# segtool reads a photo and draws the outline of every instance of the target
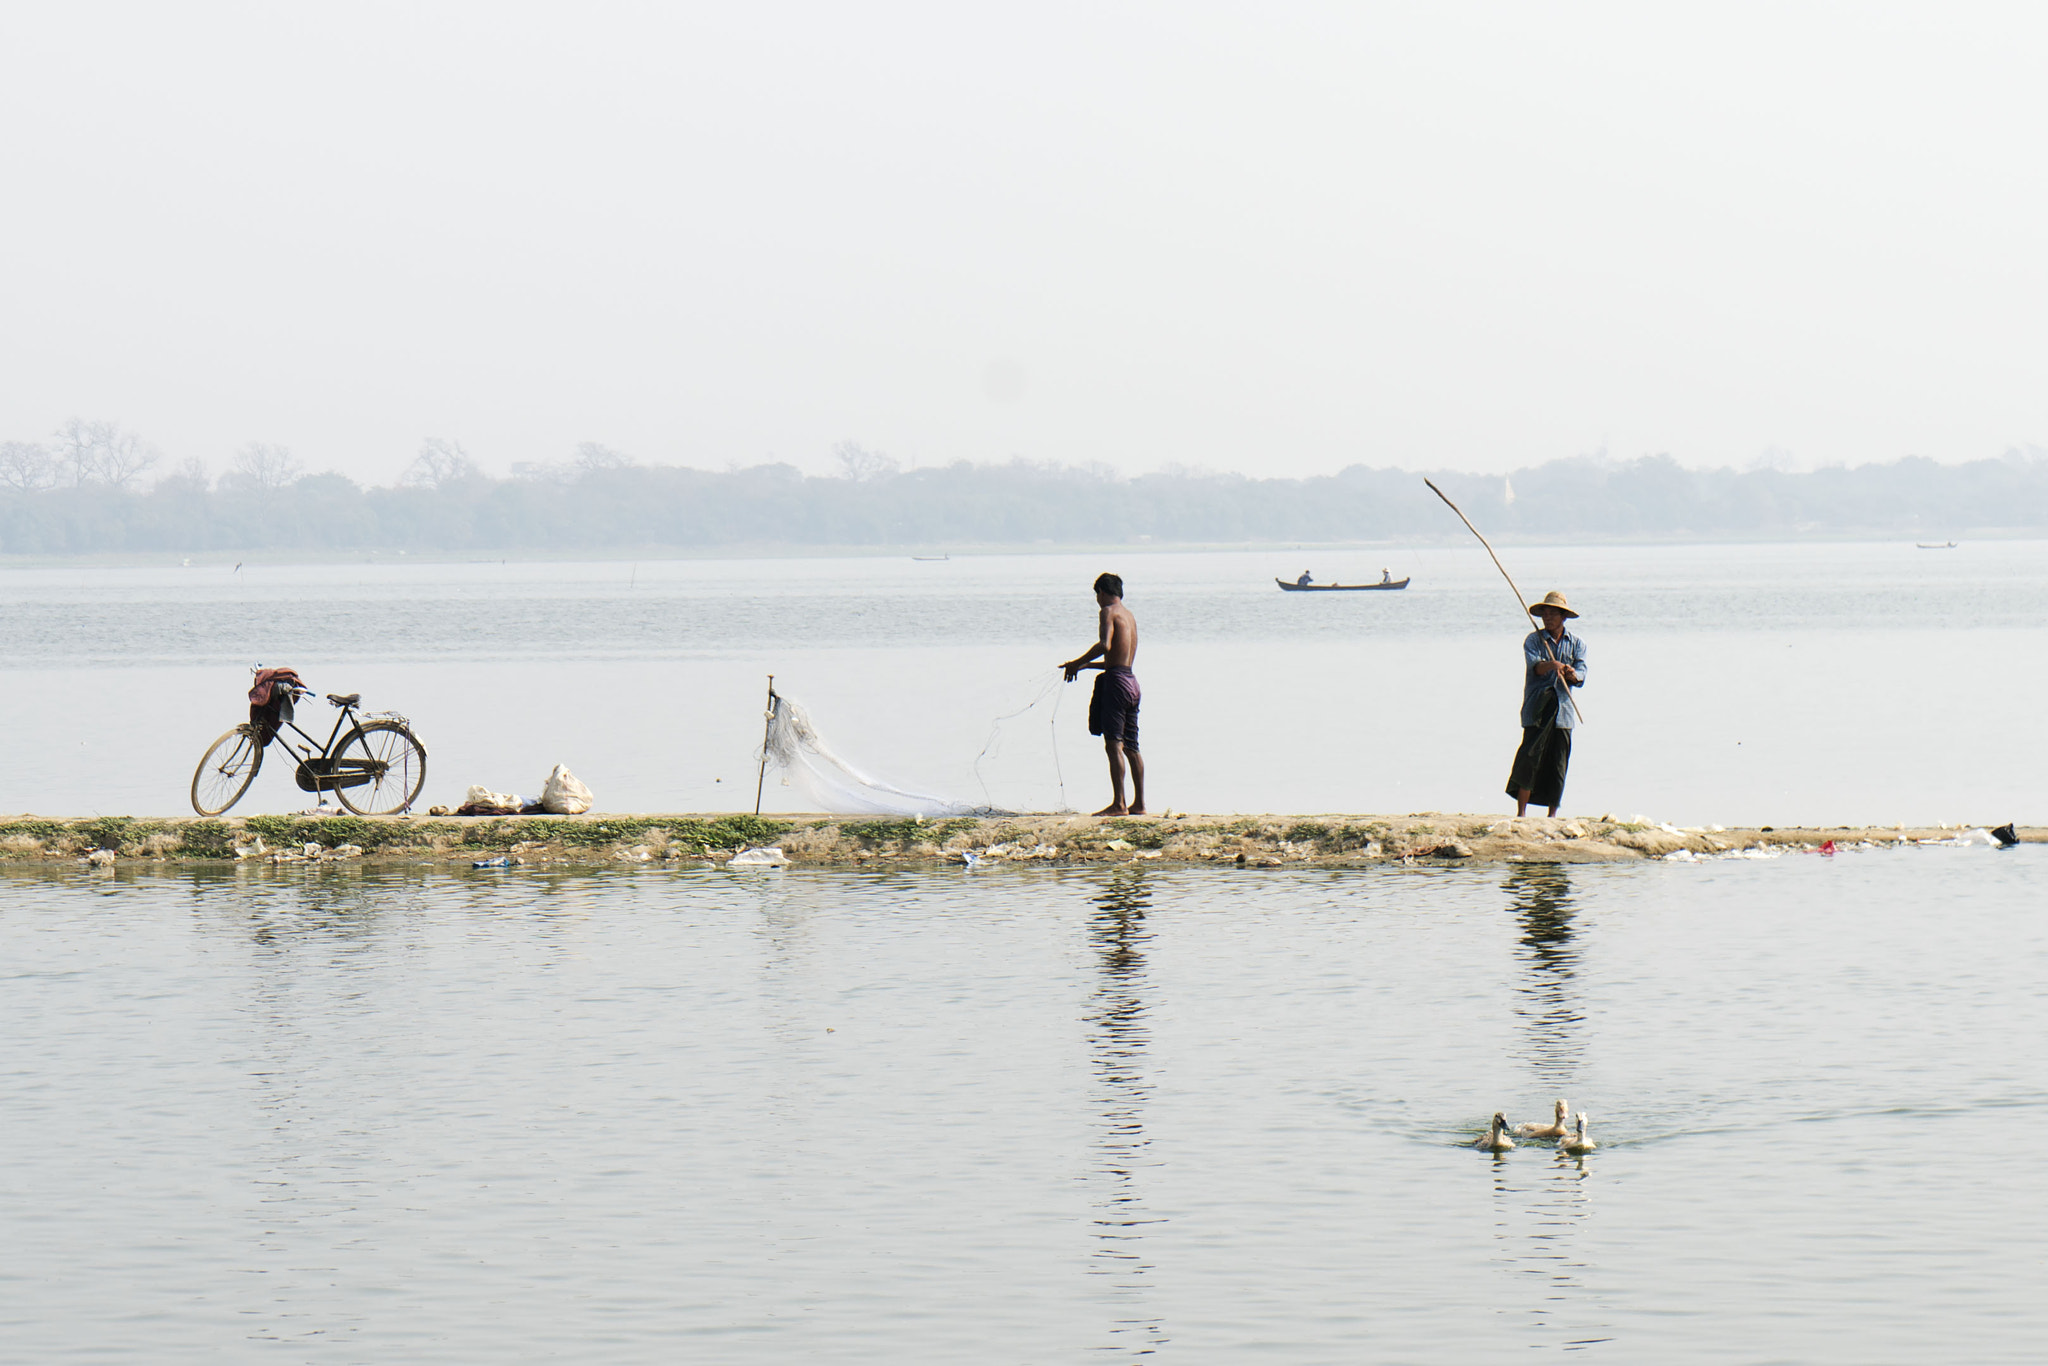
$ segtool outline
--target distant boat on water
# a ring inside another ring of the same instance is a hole
[[[926,562],[940,562],[949,561],[950,555],[943,555],[936,556],[912,556],[913,561]]]
[[[1283,592],[1358,591],[1387,591],[1404,589],[1410,584],[1410,578],[1362,584],[1325,584],[1292,582],[1276,578],[1275,582]]]
[[[1925,550],[1940,549],[1950,549],[1957,548],[1958,543],[1951,541],[1943,543],[1916,543],[1917,548]]]

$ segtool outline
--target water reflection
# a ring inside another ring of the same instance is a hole
[[[1145,1068],[1149,1040],[1144,953],[1153,935],[1145,921],[1152,900],[1144,871],[1129,868],[1113,873],[1094,898],[1088,938],[1098,957],[1099,978],[1087,1022],[1094,1086],[1090,1101],[1096,1108],[1095,1170],[1092,1175],[1095,1240],[1089,1273],[1109,1278],[1119,1314],[1111,1320],[1109,1350],[1133,1356],[1149,1355],[1167,1340],[1161,1317],[1146,1314],[1155,1266],[1144,1246],[1145,1229],[1165,1221],[1148,1216],[1136,1173],[1148,1165],[1144,1112],[1154,1090]]]
[[[1538,1143],[1526,1141],[1512,1163],[1496,1163],[1494,1181],[1497,1209],[1496,1232],[1502,1262],[1519,1276],[1539,1278],[1521,1288],[1535,1293],[1527,1303],[1531,1344],[1576,1349],[1607,1340],[1596,1307],[1588,1305],[1585,1256],[1575,1245],[1591,1207],[1588,1159],[1558,1152],[1546,1161]],[[1526,1027],[1520,1051],[1547,1093],[1571,1095],[1580,1076],[1584,1014],[1576,993],[1579,958],[1574,925],[1576,909],[1567,866],[1531,864],[1512,867],[1501,885],[1519,927],[1517,954],[1523,968],[1515,1011]]]
[[[1517,1276],[1516,1293],[1528,1315],[1528,1345],[1574,1350],[1611,1340],[1605,1307],[1588,1281],[1590,1262],[1577,1242],[1593,1209],[1589,1166],[1592,1157],[1557,1153],[1552,1161],[1501,1163],[1494,1167],[1495,1231],[1503,1265]]]
[[[1515,1012],[1528,1027],[1522,1051],[1544,1089],[1566,1094],[1577,1075],[1582,1048],[1581,1027],[1584,1016],[1575,991],[1578,954],[1572,924],[1576,911],[1566,866],[1530,864],[1512,867],[1502,885],[1521,930],[1518,954],[1525,968]]]

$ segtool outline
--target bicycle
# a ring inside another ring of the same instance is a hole
[[[296,783],[304,790],[318,793],[332,791],[347,810],[359,815],[386,815],[408,810],[424,785],[427,753],[405,717],[389,712],[356,716],[361,694],[327,695],[327,700],[342,713],[324,745],[296,725],[291,703],[314,696],[312,690],[277,684],[288,703],[276,711],[276,724],[242,723],[222,735],[206,750],[194,774],[191,790],[192,807],[201,815],[216,816],[228,810],[244,795],[262,767],[265,750],[272,739],[281,740],[288,754],[293,747],[281,734],[286,725],[306,742],[294,756]]]

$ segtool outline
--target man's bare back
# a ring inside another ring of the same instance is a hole
[[[1133,668],[1138,645],[1138,633],[1134,613],[1119,599],[1101,607],[1099,616],[1100,644],[1105,665],[1127,668]]]

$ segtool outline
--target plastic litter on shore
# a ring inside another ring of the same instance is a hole
[[[1044,843],[1028,844],[1021,842],[1014,843],[998,843],[990,844],[977,853],[963,853],[959,856],[971,867],[984,862],[996,862],[1007,860],[1051,859],[1058,856],[1058,846]]]
[[[1999,841],[1986,829],[1976,828],[1951,837],[1943,838],[1917,840],[1917,844],[1924,847],[1997,847]]]
[[[779,846],[744,849],[727,861],[727,867],[753,868],[780,867],[787,866],[790,862]]]
[[[1703,863],[1717,861],[1771,859],[1781,857],[1788,851],[1782,847],[1752,846],[1706,854],[1695,853],[1690,850],[1681,849],[1662,856],[1662,861],[1685,863]]]

